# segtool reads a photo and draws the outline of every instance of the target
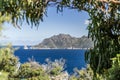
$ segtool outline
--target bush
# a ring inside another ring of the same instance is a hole
[[[49,80],[49,77],[45,72],[41,66],[40,66],[36,68],[33,66],[39,65],[35,62],[28,62],[23,64],[22,64],[20,68],[16,74],[10,76],[10,79],[14,79],[13,80],[17,78],[18,80],[22,79],[31,80]],[[35,63],[34,65],[32,64]]]
[[[107,76],[108,80],[120,80],[120,54],[116,54],[118,55],[110,60],[112,60],[112,66],[108,71],[108,76],[107,74],[108,78]]]
[[[64,69],[65,60],[64,59],[56,60],[53,62],[48,59],[46,59],[47,64],[46,65],[46,72],[52,76],[55,76],[60,74]]]
[[[47,64],[41,65],[35,61],[31,60],[29,61],[31,62],[27,62],[23,64],[22,63],[19,69],[16,73],[9,75],[9,80],[17,80],[15,79],[20,80],[22,79],[27,80],[50,80],[52,76],[56,76],[61,74],[59,73],[63,73],[62,72],[64,68],[63,69],[64,64],[63,59],[59,59],[61,60],[56,60],[53,62],[49,60],[47,60]]]
[[[14,53],[14,49],[10,46],[9,46],[5,48],[1,48],[0,51],[0,71],[10,72],[14,72],[17,68],[17,66],[16,66],[18,62],[18,58],[14,56],[13,51]]]

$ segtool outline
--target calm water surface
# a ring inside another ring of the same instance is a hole
[[[69,73],[73,73],[73,69],[76,68],[80,69],[86,66],[86,64],[84,60],[84,56],[85,50],[80,50],[66,49],[48,49],[42,50],[38,49],[40,50],[34,49],[25,49],[27,50],[23,49],[18,49],[20,50],[15,51],[15,55],[19,57],[21,63],[27,62],[29,58],[33,58],[32,57],[38,62],[41,64],[47,63],[45,62],[46,58],[48,58],[52,61],[54,61],[56,59],[60,59],[62,58],[66,60],[65,66],[65,70],[69,72]]]

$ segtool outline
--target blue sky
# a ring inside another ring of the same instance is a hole
[[[87,19],[89,18],[88,14],[82,11],[83,12],[78,12],[77,10],[65,9],[64,10],[62,13],[58,13],[56,12],[56,8],[52,7],[51,7],[47,9],[49,10],[48,11],[47,13],[48,17],[44,16],[44,21],[40,23],[38,30],[36,27],[31,28],[31,26],[24,22],[22,26],[21,25],[21,30],[12,26],[11,24],[6,23],[2,26],[4,26],[4,30],[2,30],[2,37],[0,37],[0,42],[1,42],[0,44],[12,43],[14,45],[34,45],[40,43],[43,39],[48,38],[54,35],[61,34],[59,33],[70,34],[72,36],[76,37],[80,37],[84,35],[87,35],[88,34],[87,27],[88,22]]]

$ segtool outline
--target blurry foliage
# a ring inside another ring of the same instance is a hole
[[[47,64],[46,65],[46,72],[51,75],[54,76],[58,75],[64,70],[65,60],[64,59],[56,60],[53,62],[48,59],[46,59]]]
[[[90,65],[87,65],[87,68],[82,68],[84,69],[78,70],[76,69],[74,74],[70,76],[70,80],[105,80],[105,77],[104,79],[103,75],[96,74],[98,75],[94,76],[94,72],[91,68]]]
[[[0,80],[8,80],[8,72],[0,71]]]
[[[75,9],[79,11],[83,10],[89,13],[90,18],[89,20],[90,22],[88,26],[89,33],[89,37],[91,37],[94,42],[94,48],[87,52],[86,57],[86,61],[91,64],[90,65],[96,77],[97,73],[101,73],[102,74],[110,68],[111,75],[113,72],[114,74],[117,70],[118,72],[119,68],[118,69],[112,66],[112,62],[110,59],[116,56],[117,53],[120,53],[120,1],[118,0],[0,0],[0,30],[3,22],[4,23],[6,21],[10,22],[15,26],[19,28],[21,28],[17,25],[21,22],[21,24],[24,20],[29,24],[38,26],[41,20],[42,22],[43,20],[43,15],[46,15],[46,10],[48,6],[53,4],[57,6],[57,11],[58,11],[62,12],[64,7],[67,7],[71,9]],[[10,72],[14,71],[14,66],[17,62],[17,58],[8,54],[9,53],[11,54],[10,50],[7,48],[5,49],[0,49],[0,54],[2,57],[0,59],[0,70],[4,70],[8,72],[10,71]],[[52,74],[57,74],[55,73],[59,68],[52,71]],[[116,78],[113,75],[113,78],[111,76],[111,79]],[[119,75],[119,71],[117,74]],[[114,70],[115,70],[115,72],[114,71],[111,70]],[[54,3],[49,3],[52,2]]]
[[[14,72],[16,68],[16,64],[18,63],[18,58],[14,56],[13,51],[14,53],[14,49],[12,47],[8,46],[8,47],[0,49],[0,71],[2,71],[2,70],[6,72]]]
[[[40,64],[35,61],[32,60],[34,59],[30,60],[31,61],[23,64],[22,63],[18,71],[15,73],[9,75],[9,80],[17,80],[15,79],[19,80],[23,79],[28,80],[50,80],[51,78],[51,76],[56,76],[60,74],[63,70],[64,62],[62,62],[63,60],[64,59],[56,60],[53,62],[51,62],[51,61],[47,59],[47,64],[40,65]]]
[[[18,70],[16,74],[10,75],[9,76],[9,80],[17,80],[15,79],[19,80],[23,79],[28,80],[50,80],[49,77],[45,72],[42,67],[40,67],[36,68],[36,69],[31,66],[35,66],[36,65],[31,65],[31,63],[27,62],[29,63],[25,63],[21,65],[19,70]]]
[[[108,71],[107,80],[120,80],[120,54],[117,54],[117,56],[113,58],[112,59],[112,66]]]
[[[116,57],[112,58],[111,57],[112,63],[111,65],[113,66],[107,70],[104,71],[103,74],[98,74],[94,73],[94,72],[90,66],[91,65],[87,65],[87,68],[86,68],[79,70],[75,70],[75,73],[74,74],[70,76],[70,80],[119,80],[120,78],[120,54],[117,54]]]
[[[93,74],[94,74],[92,70],[88,64],[87,68],[82,68],[81,70],[75,69],[75,73],[74,74],[70,76],[70,80],[93,80]]]
[[[32,25],[35,24],[33,25],[38,25],[41,19],[42,22],[43,20],[43,14],[47,13],[45,12],[47,4],[47,0],[0,0],[0,12],[2,16],[5,16],[10,15],[11,17],[12,22],[14,26],[19,27],[17,24],[19,23],[17,22],[21,22],[22,24],[23,20],[26,20],[27,23]]]
[[[114,57],[115,57],[116,53],[120,53],[120,45],[119,41],[120,33],[120,10],[119,8],[120,4],[116,5],[118,4],[111,2],[108,0],[85,0],[87,1],[83,1],[83,5],[77,6],[75,7],[78,7],[78,11],[80,6],[80,10],[82,9],[88,12],[88,13],[90,17],[89,22],[90,20],[89,26],[88,24],[89,37],[91,37],[94,42],[94,48],[89,51],[86,54],[86,61],[88,62],[95,73],[104,73],[105,70],[110,68],[112,66],[111,61],[110,59]]]

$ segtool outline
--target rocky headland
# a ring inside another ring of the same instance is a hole
[[[33,45],[33,49],[53,49],[51,48],[58,49],[73,49],[84,48],[88,49],[89,48],[93,48],[94,44],[93,46],[93,42],[90,37],[89,39],[87,36],[83,36],[79,38],[73,37],[68,34],[58,34],[60,35],[55,35],[49,38],[44,39],[42,42],[34,46]]]

